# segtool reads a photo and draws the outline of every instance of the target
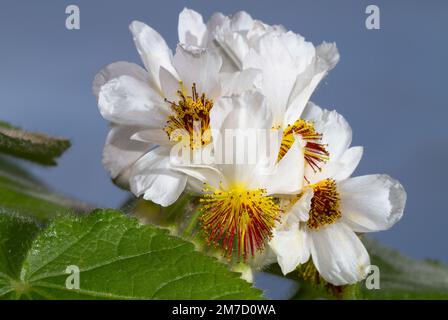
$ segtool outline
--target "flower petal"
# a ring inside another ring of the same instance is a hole
[[[183,173],[188,176],[187,185],[187,189],[195,193],[202,194],[205,187],[222,188],[222,187],[226,188],[228,185],[226,179],[220,171],[216,167],[209,164],[210,163],[214,163],[212,154],[213,144],[209,144],[197,150],[193,150],[193,161],[189,158],[185,160],[177,154],[172,152],[170,158],[170,162],[172,169]],[[196,163],[195,159],[201,159]],[[202,159],[208,157],[204,160]]]
[[[282,42],[286,47],[289,53],[294,59],[294,66],[298,75],[302,72],[312,63],[313,59],[316,54],[316,49],[311,42],[306,41],[304,37],[300,35],[290,31],[283,31],[275,30]]]
[[[300,230],[297,223],[294,227],[284,231],[280,231],[274,230],[272,239],[267,243],[277,257],[277,261],[284,275],[288,274],[296,269],[298,265],[305,263],[310,258],[310,253],[307,244],[307,233]]]
[[[178,31],[179,42],[190,45],[198,46],[198,47],[203,45],[204,38],[207,28],[203,21],[202,17],[199,13],[195,11],[190,9],[184,8],[179,16]]]
[[[205,93],[208,98],[216,98],[220,94],[219,73],[222,62],[220,56],[213,52],[206,50],[202,50],[188,51],[178,44],[173,61],[173,63],[178,73],[180,79],[187,90],[190,90],[194,82],[199,94]]]
[[[172,163],[172,169],[181,172],[185,174],[189,177],[189,186],[193,192],[199,193],[203,193],[205,185],[217,188],[221,187],[220,183],[226,184],[225,178],[220,171],[212,166],[202,165],[177,165]]]
[[[160,85],[163,96],[163,98],[169,100],[167,101],[176,102],[178,101],[180,97],[179,96],[178,91],[182,89],[181,85],[181,81],[174,75],[169,71],[163,67],[160,67],[159,78],[160,76]],[[166,102],[168,106],[168,104],[170,103]]]
[[[223,58],[223,63],[222,70],[228,72],[234,72],[243,70],[243,60],[249,52],[249,45],[248,41],[241,33],[233,32],[228,32],[218,31],[215,35],[213,44],[215,45],[217,51]]]
[[[330,161],[338,161],[339,159],[350,146],[352,139],[352,131],[350,126],[343,116],[336,112],[323,109],[311,102],[309,102],[302,116],[303,119],[312,121],[314,123],[314,127],[316,131],[322,134],[322,143],[327,145],[327,150],[330,154]]]
[[[237,181],[241,183],[249,183],[252,179],[253,169],[261,162],[260,156],[264,156],[257,149],[257,135],[271,129],[271,120],[270,111],[267,107],[264,98],[260,93],[248,91],[240,95],[236,95],[219,99],[211,111],[210,116],[210,121],[213,139],[215,158],[218,163],[223,163],[220,167],[223,171],[224,175],[232,182]]]
[[[337,173],[331,176],[334,180],[339,181],[344,180],[350,177],[358,165],[362,157],[363,153],[363,147],[359,146],[355,147],[352,147],[345,151],[340,158],[338,162],[341,166]]]
[[[342,218],[355,232],[369,232],[389,229],[393,225],[402,217],[406,200],[406,192],[401,184],[387,175],[368,175],[348,179],[338,183],[338,192],[340,193]]]
[[[133,126],[140,126],[152,128],[158,128],[163,127],[168,116],[168,106],[156,92],[155,92],[145,83],[132,77],[124,75],[118,78],[113,79],[101,87],[98,103],[99,109],[103,117],[111,122]]]
[[[267,102],[273,112],[274,122],[274,126],[283,125],[283,119],[289,97],[292,91],[298,74],[302,72],[301,68],[303,67],[301,62],[304,57],[298,59],[289,51],[284,39],[279,36],[276,32],[269,32],[262,36],[255,44],[254,48],[252,48],[243,60],[243,65],[244,69],[249,68],[261,69],[263,76],[263,94],[266,96]],[[312,47],[312,57],[314,54],[314,47]]]
[[[356,283],[365,278],[367,274],[370,263],[370,259],[366,249],[356,234],[346,225],[340,222],[322,227],[315,231],[312,230],[308,232],[308,243],[313,261],[316,268],[324,279],[328,282],[337,286]]]
[[[261,93],[254,91],[246,91],[239,95],[234,95],[230,97],[226,97],[219,99],[210,112],[210,121],[212,129],[216,130],[235,129],[270,129],[272,120],[270,111],[266,105],[264,97]]]
[[[93,86],[93,91],[94,95],[98,98],[99,93],[102,86],[112,79],[117,78],[123,75],[127,75],[139,80],[143,82],[149,82],[150,78],[149,74],[143,68],[136,64],[123,61],[119,61],[108,65],[98,72],[94,79]]]
[[[316,54],[318,58],[320,64],[320,68],[328,71],[334,68],[339,61],[340,57],[339,52],[335,43],[328,43],[324,41],[321,45],[317,46],[316,50]]]
[[[339,54],[336,45],[333,43],[325,43],[325,42],[317,47],[314,62],[310,63],[306,69],[296,77],[294,86],[289,97],[287,105],[288,107],[284,116],[284,124],[291,124],[299,118],[300,118],[302,113],[315,89],[323,78],[335,65],[339,59]]]
[[[252,18],[247,12],[243,11],[238,11],[230,17],[230,22],[229,26],[230,30],[235,31],[241,31],[250,30],[253,26],[253,22],[254,22]]]
[[[103,164],[110,173],[112,179],[116,179],[120,175],[136,161],[155,145],[151,145],[153,144],[129,140],[131,139],[129,138],[140,129],[135,127],[112,126],[108,134],[103,152]]]
[[[172,66],[172,53],[162,36],[156,31],[144,23],[137,21],[133,21],[129,27],[132,34],[138,52],[146,68],[151,75],[151,82],[155,87],[159,87],[159,71],[161,65],[175,75],[176,73]]]
[[[143,129],[145,130],[140,130],[134,133],[130,138],[131,140],[149,143],[152,143],[158,145],[171,145],[172,143],[169,139],[169,138],[166,132],[162,129]]]
[[[150,200],[163,206],[168,206],[176,201],[185,188],[186,184],[187,178],[184,174],[175,171],[170,168],[169,161],[169,148],[161,147],[157,147],[149,152],[135,163],[132,169],[130,179],[129,179],[131,190],[137,197],[143,195],[144,200]]]
[[[309,213],[311,206],[311,201],[314,194],[312,188],[306,188],[299,200],[295,203],[287,213],[284,219],[283,228],[288,228],[289,225],[293,225],[294,223],[305,222],[309,219]]]
[[[353,173],[359,163],[363,153],[363,147],[351,147],[343,153],[341,157],[336,161],[332,161],[332,158],[322,166],[320,170],[316,172],[309,166],[305,166],[305,176],[307,177],[309,184],[313,184],[326,179],[332,179],[338,181],[346,179]]]
[[[244,92],[244,91],[253,90],[260,87],[261,81],[261,74],[260,70],[250,68],[242,71],[233,72],[229,73],[221,73],[220,76],[221,88],[222,86],[221,95],[224,96],[230,96],[234,94],[240,94]]]
[[[300,139],[298,137],[283,158],[270,170],[257,170],[257,174],[253,179],[252,185],[256,185],[256,187],[266,189],[268,195],[277,194],[298,194],[303,185],[305,162],[303,150]],[[275,157],[274,162],[277,158],[277,153],[276,152]]]

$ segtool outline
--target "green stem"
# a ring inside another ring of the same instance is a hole
[[[196,209],[187,226],[184,230],[183,233],[184,237],[190,237],[192,234],[193,229],[197,226],[198,220],[202,213],[199,209]]]

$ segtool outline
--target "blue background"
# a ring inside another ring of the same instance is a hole
[[[408,199],[404,217],[393,229],[375,235],[381,242],[417,258],[435,258],[448,262],[448,253],[446,249],[448,217],[447,202],[448,161],[447,96],[447,44],[448,2],[438,1],[273,1],[170,1],[16,1],[2,0],[0,6],[0,119],[33,130],[70,138],[74,146],[60,159],[58,168],[44,168],[31,166],[34,173],[43,178],[58,191],[101,206],[118,207],[129,195],[113,185],[101,163],[101,153],[107,131],[107,123],[101,118],[91,91],[92,80],[101,67],[114,61],[123,60],[140,63],[128,29],[129,23],[135,19],[146,22],[160,32],[173,49],[177,41],[177,14],[186,6],[201,12],[206,20],[215,10],[228,14],[245,9],[254,17],[270,24],[282,24],[317,44],[324,40],[336,42],[341,54],[341,61],[315,92],[311,100],[324,107],[336,109],[347,118],[354,131],[354,145],[364,145],[365,154],[356,174],[387,173],[401,181],[407,190]],[[81,30],[68,31],[65,27],[65,7],[70,4],[78,4],[81,12]],[[373,2],[381,9],[381,30],[365,29],[365,7]]]

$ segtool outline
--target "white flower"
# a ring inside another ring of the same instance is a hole
[[[111,123],[111,130],[108,136],[104,150],[103,162],[116,182],[125,186],[129,184],[132,192],[137,196],[143,195],[144,198],[165,206],[172,204],[185,188],[187,179],[185,175],[171,169],[169,161],[170,148],[173,143],[170,138],[178,129],[192,135],[194,121],[198,122],[203,133],[209,129],[209,111],[220,97],[253,88],[260,74],[256,70],[250,69],[229,74],[221,72],[222,59],[219,55],[204,49],[186,50],[179,45],[174,56],[164,40],[156,31],[143,23],[135,21],[130,26],[134,41],[145,68],[132,63],[124,62],[112,63],[98,73],[94,81],[93,90],[98,99],[98,104],[101,115]],[[210,142],[204,133],[198,147],[206,145]]]
[[[133,194],[166,206],[172,204],[187,187],[201,195],[201,224],[210,242],[220,245],[227,256],[252,257],[252,263],[276,258],[285,275],[311,259],[322,278],[334,285],[352,284],[364,278],[370,264],[369,255],[356,234],[388,229],[402,217],[407,194],[399,182],[385,175],[373,175],[350,178],[362,156],[363,147],[350,147],[352,135],[350,127],[343,117],[334,111],[322,110],[308,100],[322,79],[338,63],[339,55],[335,44],[324,43],[316,47],[301,36],[278,26],[270,26],[241,12],[229,17],[217,13],[205,24],[200,14],[185,8],[179,16],[179,44],[174,55],[157,32],[141,22],[133,22],[130,28],[145,68],[126,62],[113,63],[99,72],[95,79],[93,87],[102,116],[110,122],[111,129],[104,149],[103,161],[115,182],[129,186]],[[178,131],[188,134],[189,144],[195,155],[208,151],[211,163],[185,163],[172,155],[172,146],[180,140]],[[200,141],[193,137],[199,123]],[[234,131],[231,141],[226,140],[229,129]]]
[[[275,151],[266,154],[256,152],[257,157],[254,162],[247,161],[218,164],[211,166],[183,167],[179,165],[178,170],[194,178],[199,182],[195,188],[198,193],[202,193],[202,225],[207,233],[209,242],[220,244],[227,255],[231,256],[234,250],[245,258],[262,250],[269,239],[274,226],[280,215],[281,211],[274,195],[283,194],[297,194],[302,187],[304,168],[304,158],[300,148],[298,139],[280,161],[277,160],[281,137],[274,131],[271,148]],[[210,118],[213,129],[213,141],[216,157],[221,152],[227,152],[231,150],[233,155],[245,150],[246,140],[238,138],[235,143],[222,143],[221,137],[225,136],[225,130],[235,130],[244,136],[245,131],[249,132],[249,136],[256,130],[263,132],[272,132],[271,127],[272,116],[261,93],[248,91],[243,94],[221,99],[217,102],[211,112]]]
[[[244,70],[250,68],[260,69],[263,75],[260,87],[262,93],[266,96],[268,106],[273,112],[273,127],[284,129],[299,119],[312,93],[327,72],[335,66],[339,59],[339,54],[335,44],[323,43],[315,48],[312,43],[308,42],[301,36],[290,31],[286,31],[282,26],[270,26],[260,21],[252,19],[250,15],[245,12],[239,12],[232,16],[225,16],[220,13],[215,13],[206,25],[199,13],[189,9],[184,9],[181,13],[179,19],[179,38],[186,48],[194,49],[198,47],[214,49],[223,58],[223,70]]]
[[[214,14],[206,25],[200,14],[189,9],[184,9],[181,13],[179,19],[179,38],[190,51],[199,48],[207,48],[219,53],[223,62],[223,69],[236,71],[256,68],[261,71],[262,77],[258,89],[266,98],[267,104],[272,113],[272,120],[271,127],[284,132],[279,159],[286,153],[294,142],[294,137],[298,135],[302,138],[304,145],[303,150],[305,157],[308,171],[318,172],[321,166],[328,158],[329,152],[321,141],[321,134],[311,121],[305,121],[303,114],[304,109],[312,93],[324,76],[335,66],[339,59],[339,54],[335,44],[323,43],[315,48],[312,43],[308,42],[301,36],[290,31],[286,31],[282,26],[270,26],[260,21],[252,19],[250,15],[244,12],[239,12],[232,16],[225,16],[219,13]]]
[[[362,155],[362,147],[349,147],[351,142],[351,130],[346,121],[334,111],[323,110],[310,103],[305,112],[305,118],[314,121],[315,125],[323,134],[322,139],[323,143],[328,143],[329,159],[319,172],[309,171],[306,176],[310,183],[304,189],[297,201],[291,201],[292,206],[277,227],[269,244],[275,254],[284,274],[291,272],[299,265],[308,261],[311,255],[313,263],[320,274],[326,281],[334,285],[342,285],[355,283],[365,278],[370,264],[369,255],[356,233],[374,232],[388,229],[402,217],[407,194],[400,183],[386,175],[371,175],[349,178],[359,162]]]

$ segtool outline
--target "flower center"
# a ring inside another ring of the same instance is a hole
[[[200,94],[197,91],[195,82],[193,84],[191,90],[191,95],[188,95],[186,90],[180,81],[181,90],[177,92],[180,98],[177,102],[165,100],[170,104],[173,114],[169,116],[166,124],[164,130],[171,139],[176,141],[180,141],[184,135],[188,135],[189,139],[189,144],[192,149],[206,145],[211,141],[209,113],[213,106],[213,101],[207,98],[204,93]]]
[[[337,220],[341,217],[340,204],[340,198],[335,181],[331,179],[326,179],[309,187],[313,188],[314,194],[311,203],[311,208],[309,214],[309,218],[307,222],[307,226],[312,229],[318,229],[322,226],[334,223]]]
[[[319,168],[324,162],[329,160],[329,155],[325,145],[321,143],[322,135],[315,130],[313,123],[299,118],[294,124],[288,125],[283,134],[281,145],[278,157],[279,162],[291,147],[295,141],[294,134],[301,136],[306,143],[304,150],[304,156],[306,161],[315,172],[321,169]]]
[[[248,254],[254,255],[256,250],[260,251],[264,248],[266,241],[272,237],[272,231],[281,211],[278,205],[271,196],[266,196],[266,190],[262,189],[248,190],[243,187],[236,187],[226,191],[209,187],[204,188],[204,192],[206,192],[201,200],[203,213],[201,219],[204,229],[207,234],[209,242],[222,246],[224,255],[230,258],[235,247],[238,253],[238,259],[242,255],[245,260]]]

